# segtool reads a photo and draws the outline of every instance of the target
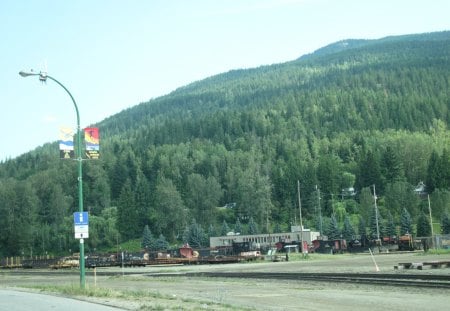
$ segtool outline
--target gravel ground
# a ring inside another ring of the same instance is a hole
[[[450,290],[442,290],[407,288],[359,284],[264,280],[189,278],[184,276],[152,277],[156,273],[174,273],[210,271],[225,271],[303,272],[350,272],[373,273],[377,270],[370,255],[315,255],[310,259],[301,261],[249,263],[217,265],[167,266],[161,267],[98,269],[96,279],[90,275],[86,276],[87,287],[92,290],[104,291],[111,289],[112,293],[103,297],[78,297],[82,299],[112,305],[128,310],[327,310],[331,309],[335,311],[346,310],[447,310],[450,303]],[[19,275],[11,271],[1,271],[0,276],[0,285],[9,288],[38,285],[66,285],[79,286],[79,275],[60,270],[48,276],[32,275]],[[394,265],[403,262],[418,262],[438,260],[450,260],[450,255],[441,255],[429,256],[407,253],[409,254],[376,254],[374,259],[380,273],[428,273],[450,275],[450,268],[423,270],[394,270]],[[116,276],[101,276],[102,271],[117,272]],[[144,274],[122,275],[122,271]],[[118,293],[126,292],[125,298]]]

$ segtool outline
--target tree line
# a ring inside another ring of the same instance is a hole
[[[328,236],[362,234],[373,235],[374,187],[376,191],[382,234],[404,233],[425,234],[428,209],[427,194],[431,200],[433,222],[441,222],[444,233],[447,227],[450,199],[450,135],[447,126],[450,119],[448,94],[449,84],[449,68],[450,34],[442,33],[425,45],[413,40],[372,43],[352,49],[313,55],[288,63],[225,73],[181,88],[168,95],[128,109],[99,123],[102,136],[100,161],[83,161],[84,207],[90,214],[90,237],[87,241],[88,250],[108,249],[129,240],[146,238],[148,247],[187,242],[206,246],[208,236],[234,231],[247,232],[273,232],[283,230],[298,222],[297,181],[301,183],[303,213],[306,226],[314,230],[321,228]],[[57,143],[49,143],[23,155],[0,163],[0,256],[8,255],[62,253],[77,250],[77,242],[73,237],[73,212],[77,211],[76,162],[58,160]],[[426,186],[426,194],[414,191],[421,180]],[[356,193],[349,193],[348,188],[354,188]]]

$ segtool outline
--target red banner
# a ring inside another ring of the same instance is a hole
[[[84,133],[85,133],[86,153],[87,158],[92,159],[98,159],[99,157],[99,130],[100,129],[91,127],[89,128],[85,128]]]

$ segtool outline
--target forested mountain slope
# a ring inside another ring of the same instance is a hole
[[[405,211],[417,222],[426,204],[412,190],[421,181],[425,182],[427,192],[432,196],[434,217],[438,222],[450,209],[450,135],[448,127],[450,119],[450,31],[385,38],[377,40],[347,40],[335,43],[290,62],[244,70],[232,70],[180,88],[169,94],[123,111],[100,122],[102,160],[84,162],[85,207],[90,211],[94,223],[88,247],[102,247],[141,236],[144,226],[148,225],[152,233],[173,242],[189,239],[189,228],[200,226],[211,234],[232,229],[236,223],[245,230],[273,231],[286,230],[298,219],[297,180],[301,182],[303,210],[307,227],[321,229],[329,235],[336,234],[335,223],[344,230],[350,223],[356,232],[372,234],[374,185],[378,196],[384,233],[401,224]],[[53,142],[17,158],[0,164],[0,209],[3,216],[0,225],[0,253],[10,254],[33,248],[41,250],[62,251],[74,246],[70,214],[77,209],[76,176],[75,164],[58,159],[57,146]],[[341,189],[356,188],[358,196],[350,196]],[[232,209],[217,208],[235,202]]]

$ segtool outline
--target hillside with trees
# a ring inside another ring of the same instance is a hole
[[[169,94],[129,108],[98,123],[101,134],[101,159],[83,162],[84,207],[90,214],[90,237],[86,241],[87,251],[112,248],[128,240],[140,239],[145,247],[156,248],[188,242],[195,246],[208,246],[208,236],[229,232],[277,232],[289,230],[291,225],[298,223],[297,180],[301,183],[302,205],[305,227],[323,231],[327,235],[374,234],[374,188],[376,192],[382,235],[402,234],[404,227],[416,234],[427,234],[428,194],[432,205],[433,223],[442,222],[443,233],[448,229],[450,200],[450,32],[389,37],[377,40],[344,40],[290,62],[243,70],[234,70],[183,86]],[[73,212],[77,211],[76,161],[60,160],[57,142],[46,144],[26,154],[0,163],[0,256],[54,253],[62,254],[77,250],[78,241],[73,238]],[[424,191],[415,191],[420,181],[426,185]]]

